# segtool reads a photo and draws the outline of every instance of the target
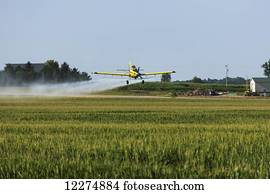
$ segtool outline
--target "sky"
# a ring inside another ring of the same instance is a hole
[[[270,0],[264,0],[22,0],[0,0],[0,70],[6,63],[43,62],[49,59],[54,59],[61,63],[66,62],[82,71],[90,73],[96,71],[112,71],[125,68],[130,60],[146,71],[174,70],[178,72],[172,78],[180,80],[186,80],[196,76],[203,78],[225,78],[225,65],[229,66],[229,77],[241,76],[245,77],[263,76],[263,71],[260,66],[266,61],[270,59],[270,27],[269,23],[270,15]]]

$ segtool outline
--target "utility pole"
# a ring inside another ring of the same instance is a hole
[[[226,71],[226,89],[228,92],[228,76],[229,70],[228,65],[225,65]]]

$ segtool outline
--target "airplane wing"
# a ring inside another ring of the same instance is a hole
[[[144,76],[155,75],[159,75],[168,74],[177,73],[174,71],[169,71],[165,72],[157,72],[143,73],[140,75]]]
[[[119,76],[129,76],[129,74],[127,73],[119,73],[105,72],[94,72],[94,74],[105,75]]]

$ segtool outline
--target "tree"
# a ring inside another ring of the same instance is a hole
[[[57,82],[59,79],[59,73],[60,71],[58,62],[53,60],[48,60],[45,64],[45,66],[43,68],[42,73],[43,71],[44,81],[49,82]]]
[[[70,78],[70,74],[71,70],[69,66],[65,61],[61,66],[60,69],[60,81],[63,82],[68,81]]]
[[[162,82],[171,82],[171,74],[162,74],[161,81]]]
[[[27,76],[26,77],[26,73],[25,71],[21,66],[17,66],[15,69],[16,84],[21,85],[25,80]]]
[[[5,72],[4,71],[0,71],[0,86],[3,85],[4,85],[5,77]]]
[[[35,72],[34,68],[30,62],[28,62],[25,67],[24,71],[25,71],[24,77],[24,81],[28,83],[35,81],[36,77],[37,77],[37,73]]]
[[[6,64],[5,68],[4,69],[4,70],[6,74],[9,78],[15,78],[15,71],[13,67],[12,68],[11,64]]]
[[[203,83],[202,79],[196,76],[192,78],[194,79],[191,80],[191,82],[196,83]]]
[[[72,80],[73,81],[79,81],[80,75],[80,73],[77,68],[73,68],[71,72]]]
[[[89,73],[83,72],[82,72],[80,76],[80,81],[88,81],[92,79],[90,75],[87,74]]]
[[[10,84],[14,84],[16,76],[16,74],[15,70],[12,66],[11,64],[6,64],[5,68],[4,69],[4,75],[5,73],[4,79],[4,83],[9,85]]]
[[[269,60],[263,64],[262,67],[264,70],[264,75],[268,77],[269,79],[270,77],[270,60]]]

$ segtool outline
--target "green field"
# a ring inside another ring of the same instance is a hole
[[[270,100],[264,99],[194,98],[190,99],[178,98],[90,98],[84,97],[48,98],[42,97],[14,98],[0,97],[0,178],[270,178]]]
[[[225,84],[213,84],[201,83],[183,82],[177,81],[175,82],[145,82],[145,84],[138,83],[119,87],[117,88],[113,88],[113,89],[100,92],[98,92],[102,94],[117,95],[133,95],[140,96],[144,95],[159,96],[171,96],[173,93],[181,95],[184,93],[198,89],[208,89],[217,91],[222,92],[228,91],[232,93],[236,93],[242,95],[243,97],[245,90],[246,92],[246,87],[245,85],[237,84],[229,84],[227,88],[226,88]]]

